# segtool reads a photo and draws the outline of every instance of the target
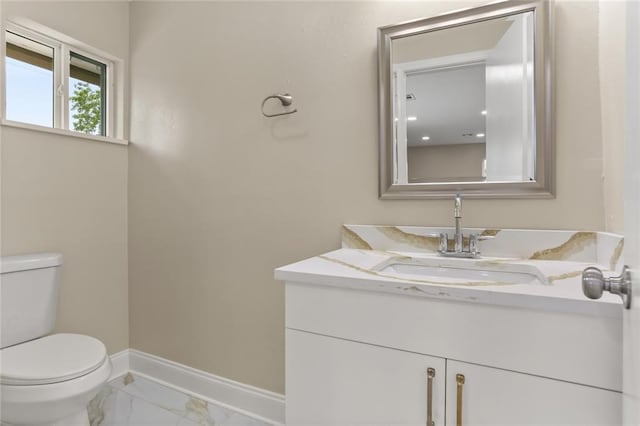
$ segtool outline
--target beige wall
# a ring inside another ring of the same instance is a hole
[[[623,200],[624,188],[624,143],[625,129],[624,118],[625,72],[625,12],[626,2],[620,1],[602,1],[600,5],[599,23],[600,27],[599,49],[600,85],[602,124],[603,160],[604,202],[605,226],[607,231],[621,233],[624,229],[624,204]]]
[[[380,201],[377,196],[377,110],[376,27],[465,6],[458,2],[357,2],[349,3],[301,2],[198,3],[136,2],[131,4],[132,100],[132,144],[129,151],[130,330],[132,347],[234,379],[283,393],[284,389],[284,284],[274,281],[272,268],[339,247],[339,228],[342,223],[424,225],[452,225],[450,201]],[[596,3],[559,2],[556,8],[555,82],[557,179],[557,198],[549,200],[467,200],[463,202],[463,226],[604,230],[600,95],[598,69],[598,8]],[[259,112],[260,103],[266,95],[286,91],[293,94],[299,113],[284,118],[266,119]]]
[[[486,143],[474,143],[472,144],[459,144],[413,147],[408,147],[407,157],[408,161],[408,174],[409,182],[419,182],[449,180],[456,178],[460,180],[471,179],[482,180],[482,163],[486,153]]]
[[[61,279],[61,289],[56,330],[60,332],[78,332],[98,337],[106,344],[110,354],[129,347],[128,330],[127,174],[127,147],[54,134],[4,127],[1,136],[1,203],[2,255],[55,251],[63,253],[64,257]],[[2,2],[2,15],[9,18],[26,17],[124,59],[128,57],[129,6],[125,3],[58,3]]]

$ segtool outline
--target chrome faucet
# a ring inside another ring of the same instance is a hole
[[[462,217],[461,214],[461,197],[458,192],[455,197],[454,204],[455,231],[454,240],[454,251],[457,253],[463,253],[463,234],[461,230],[460,221]]]
[[[449,244],[448,235],[445,233],[440,233],[439,236],[440,240],[438,253],[442,256],[468,258],[475,258],[480,255],[479,246],[479,241],[494,238],[491,236],[479,236],[476,234],[469,234],[468,239],[468,245],[467,250],[465,250],[464,243],[465,237],[461,227],[462,209],[462,198],[459,192],[457,193],[454,200],[455,235],[454,236],[454,250],[449,250]]]

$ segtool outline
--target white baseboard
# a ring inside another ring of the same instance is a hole
[[[132,349],[128,349],[111,356],[113,367],[112,378],[116,378],[129,371],[142,375],[185,393],[190,394],[202,399],[275,424],[284,424],[285,418],[285,399],[283,395],[228,379],[156,356]]]
[[[110,356],[111,361],[112,365],[112,371],[108,381],[111,381],[125,374],[130,370],[129,365],[129,349],[124,350]]]

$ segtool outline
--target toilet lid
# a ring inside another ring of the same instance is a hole
[[[57,383],[79,377],[89,373],[103,364],[107,356],[104,344],[100,341],[92,337],[76,334],[54,334],[0,350],[0,383],[8,385],[29,385]]]

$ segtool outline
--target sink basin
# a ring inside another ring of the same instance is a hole
[[[500,285],[511,284],[546,285],[547,281],[536,268],[529,265],[522,265],[503,263],[498,263],[494,265],[489,265],[445,263],[430,259],[410,260],[400,260],[390,259],[374,269],[380,274],[401,279],[416,280],[441,284],[464,285]]]

